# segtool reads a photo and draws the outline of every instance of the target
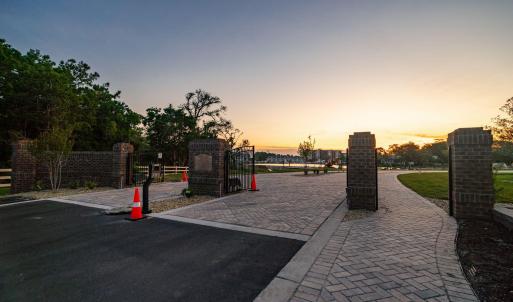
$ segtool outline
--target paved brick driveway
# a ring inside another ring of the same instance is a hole
[[[443,211],[400,184],[396,178],[397,172],[386,172],[379,175],[380,195],[380,210],[367,218],[342,222],[332,236],[300,284],[290,301],[300,302],[311,301],[478,301],[461,272],[454,244],[457,227],[455,220],[447,216]]]
[[[322,223],[345,198],[345,173],[331,173],[326,175],[306,176],[298,173],[288,174],[267,174],[257,175],[257,183],[260,188],[259,192],[247,192],[231,195],[221,199],[190,207],[170,211],[166,214],[189,218],[233,224],[285,232],[307,235],[312,235]]]

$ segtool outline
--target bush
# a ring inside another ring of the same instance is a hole
[[[79,180],[75,180],[73,181],[72,181],[69,187],[72,189],[78,189],[81,185]]]
[[[43,180],[37,180],[34,184],[32,188],[35,191],[40,191],[44,189],[44,185],[42,181]]]
[[[182,191],[182,196],[184,196],[188,198],[192,196],[193,195],[191,190],[187,189],[189,188],[184,188]]]
[[[86,180],[84,184],[88,189],[92,189],[96,188],[97,184],[95,181],[89,180],[87,182]]]

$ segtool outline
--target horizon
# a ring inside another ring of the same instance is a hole
[[[122,91],[121,100],[142,115],[148,107],[162,107],[183,102],[185,93],[200,88],[220,97],[228,108],[226,115],[260,151],[271,150],[295,150],[300,142],[310,135],[316,139],[318,148],[344,150],[347,146],[348,134],[359,131],[370,131],[376,135],[377,145],[386,147],[411,141],[418,144],[425,144],[446,136],[456,128],[486,126],[498,113],[498,109],[511,95],[513,60],[510,51],[513,47],[513,37],[509,32],[513,22],[509,15],[513,8],[512,2],[457,1],[449,3],[421,3],[405,1],[375,2],[317,2],[297,1],[242,3],[229,1],[209,2],[155,2],[145,5],[129,2],[104,2],[72,3],[61,1],[34,4],[23,1],[0,3],[0,36],[18,50],[39,49],[56,61],[72,58],[84,61],[100,74],[100,82],[109,82],[112,89]],[[198,18],[191,22],[188,12],[193,12]],[[94,11],[94,23],[90,17]]]

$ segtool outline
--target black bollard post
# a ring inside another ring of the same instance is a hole
[[[148,214],[152,212],[149,208],[149,186],[151,185],[153,178],[153,163],[150,163],[148,167],[148,173],[149,171],[148,177],[145,181],[143,185],[143,193],[142,210],[143,214]]]

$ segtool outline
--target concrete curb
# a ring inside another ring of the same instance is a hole
[[[4,204],[0,205],[0,209],[2,207],[6,207],[16,205],[30,203],[44,200],[48,200],[46,199],[34,199],[36,200],[31,200],[21,201],[9,203]]]
[[[173,209],[161,212],[158,214],[165,215],[170,215],[178,212],[185,209],[188,209],[196,207],[201,206],[222,200],[232,196],[233,195],[227,195],[222,197],[216,198],[209,200],[203,202],[197,203],[183,207]]]
[[[46,198],[48,199],[43,199],[46,200],[58,202],[72,204],[88,207],[101,209],[108,210],[113,209],[113,207],[98,204],[82,202],[78,201],[69,200],[57,198]]]

